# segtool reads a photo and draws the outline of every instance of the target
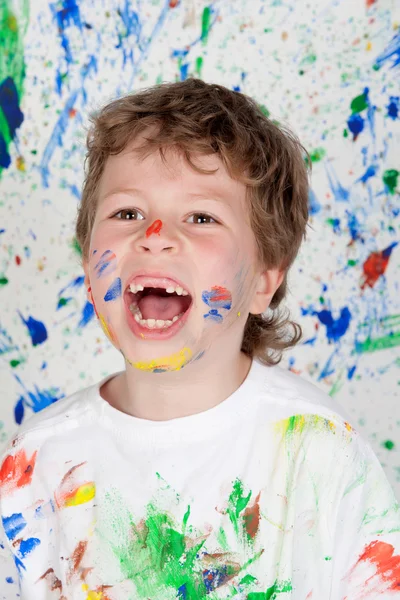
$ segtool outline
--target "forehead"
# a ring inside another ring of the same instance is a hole
[[[126,189],[136,189],[148,193],[152,190],[165,189],[175,190],[184,193],[215,195],[230,200],[234,199],[245,207],[246,186],[230,176],[220,157],[216,154],[205,155],[193,152],[190,156],[192,162],[203,170],[211,171],[208,173],[202,173],[194,170],[179,150],[166,150],[163,159],[157,149],[143,159],[139,153],[135,151],[143,140],[139,139],[129,144],[120,154],[108,156],[99,184],[99,198],[100,202],[114,193]]]

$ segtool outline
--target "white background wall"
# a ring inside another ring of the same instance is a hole
[[[312,229],[292,271],[289,307],[305,331],[303,343],[286,355],[283,364],[329,392],[351,414],[353,424],[370,441],[397,493],[400,489],[399,431],[400,337],[400,304],[399,281],[400,251],[400,179],[399,138],[400,24],[399,3],[394,0],[230,0],[208,4],[202,0],[164,1],[156,0],[66,0],[58,2],[16,0],[8,3],[14,15],[4,26],[20,35],[13,54],[0,62],[0,84],[9,76],[23,81],[20,103],[24,118],[8,148],[12,163],[2,171],[0,185],[0,376],[1,380],[0,447],[4,446],[21,421],[50,403],[123,367],[122,357],[108,342],[86,302],[73,229],[83,175],[84,141],[88,113],[116,95],[164,81],[174,81],[192,75],[248,93],[269,110],[272,118],[293,128],[314,158],[311,195]],[[375,268],[379,258],[385,272],[379,276]],[[0,132],[8,125],[0,118]]]

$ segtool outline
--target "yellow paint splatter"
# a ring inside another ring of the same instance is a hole
[[[18,170],[22,172],[26,172],[26,166],[24,158],[22,156],[18,156],[16,160],[16,166]]]
[[[99,320],[102,328],[108,339],[118,347],[118,341],[115,334],[112,329],[110,325],[107,324],[104,316],[100,313],[99,314]]]
[[[372,45],[371,41],[368,41],[366,45],[366,50],[369,51],[372,49]]]
[[[127,359],[130,364],[134,367],[141,370],[150,371],[158,370],[159,369],[165,371],[173,371],[180,370],[192,357],[192,351],[188,348],[183,348],[183,349],[172,355],[147,361],[132,362]]]
[[[241,316],[240,310],[237,314],[238,317],[240,317],[240,314]]]
[[[77,506],[85,503],[90,501],[95,497],[96,489],[94,482],[89,482],[80,486],[73,491],[70,495],[65,497],[63,505],[64,507]]]

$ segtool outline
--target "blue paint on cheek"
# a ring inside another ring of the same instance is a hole
[[[219,313],[217,309],[213,309],[208,312],[209,313],[204,314],[204,318],[212,320],[212,321],[220,323],[223,319],[222,315]]]
[[[114,282],[112,283],[107,291],[106,295],[104,296],[104,300],[107,302],[112,301],[120,297],[122,293],[122,283],[120,278],[116,278]]]
[[[25,324],[28,328],[29,333],[32,341],[33,346],[37,346],[47,340],[48,334],[47,336],[47,331],[45,325],[40,321],[34,319],[34,318],[30,317],[26,321],[22,316],[20,312],[19,314],[21,319]]]
[[[116,260],[116,255],[110,250],[106,250],[102,255],[99,260],[94,269],[97,273],[97,277],[100,278],[105,275],[108,275],[114,271],[115,271],[117,265]]]

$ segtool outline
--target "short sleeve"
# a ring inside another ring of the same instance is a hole
[[[330,600],[400,600],[400,515],[399,504],[380,464],[370,445],[356,434],[346,467],[347,471],[343,472],[344,484],[338,507],[335,532],[333,559],[333,573]]]

